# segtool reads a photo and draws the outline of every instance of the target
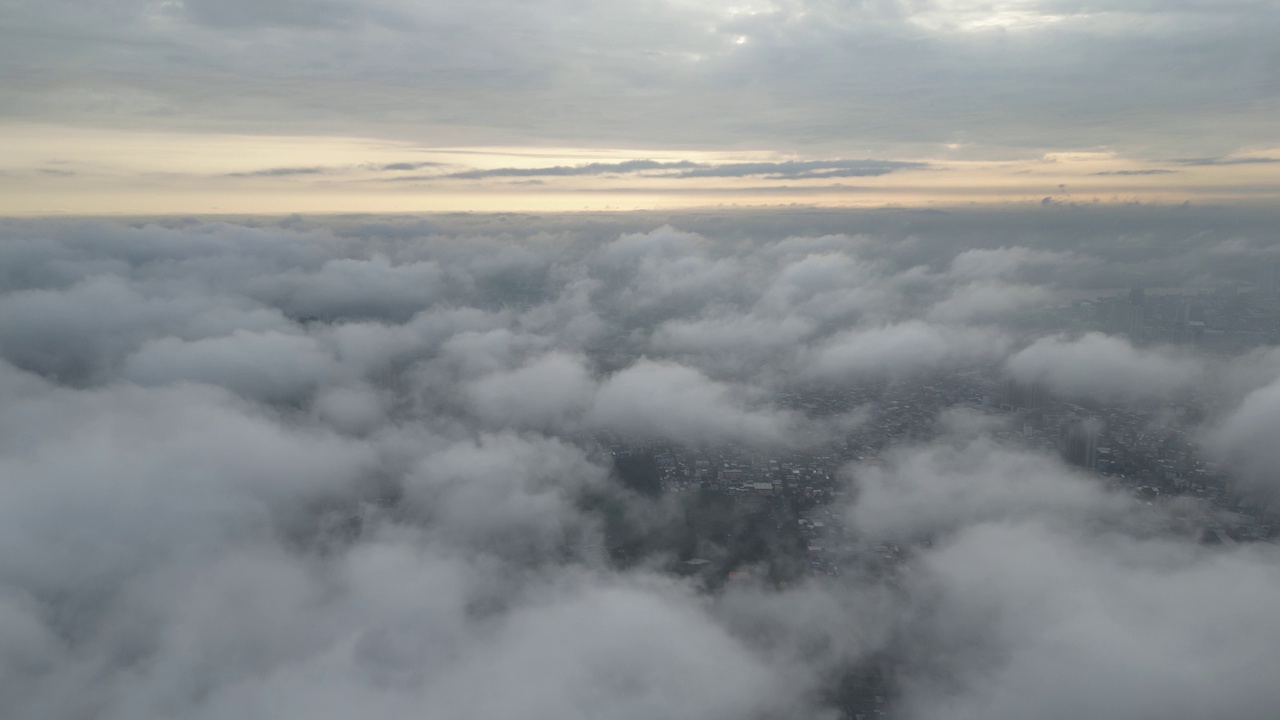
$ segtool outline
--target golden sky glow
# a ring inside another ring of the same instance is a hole
[[[808,177],[744,171],[736,176],[682,177],[678,162],[714,167],[756,163],[767,165],[822,160],[760,151],[715,152],[526,147],[425,147],[402,141],[320,136],[263,136],[81,129],[63,126],[9,125],[0,136],[0,213],[7,215],[209,213],[368,212],[653,209],[706,206],[800,204],[837,207],[942,206],[975,203],[1040,202],[1110,203],[1255,202],[1280,196],[1280,163],[1268,162],[1280,152],[1266,151],[1208,162],[1173,160],[1163,163],[1130,160],[1109,152],[1061,152],[1019,160],[981,161],[952,159],[954,150],[942,147],[937,155],[895,159],[915,166],[864,176]],[[610,171],[615,164],[641,160],[661,165],[658,169]],[[582,175],[577,168],[608,166]]]

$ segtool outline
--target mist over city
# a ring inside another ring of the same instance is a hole
[[[1,223],[0,388],[0,714],[13,718],[784,718],[1269,717],[1279,705],[1280,629],[1274,618],[1280,559],[1275,547],[1280,373],[1280,247],[1272,213],[1168,208],[1036,208],[1019,211],[783,211],[259,219],[11,220]]]

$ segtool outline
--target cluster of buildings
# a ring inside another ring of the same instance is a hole
[[[803,576],[830,578],[850,573],[880,577],[891,583],[906,569],[913,548],[862,537],[850,520],[846,494],[857,491],[844,469],[884,463],[891,448],[928,441],[944,432],[943,410],[960,407],[994,420],[987,430],[996,442],[1058,455],[1066,463],[1098,476],[1108,487],[1169,511],[1152,517],[1191,517],[1185,526],[1205,543],[1233,543],[1275,539],[1280,508],[1204,457],[1191,431],[1205,398],[1179,397],[1158,404],[1078,403],[1057,396],[1043,385],[1013,382],[998,365],[907,379],[811,388],[781,396],[781,405],[813,417],[862,416],[838,439],[805,452],[771,453],[734,445],[696,449],[672,445],[649,447],[662,494],[715,497],[742,515],[761,519],[762,525],[742,524],[741,528],[765,528],[786,540],[778,546],[789,552],[795,573],[784,580],[755,566],[736,566],[699,557],[681,558],[685,573],[722,573],[722,582],[777,582],[779,586]],[[1271,273],[1269,284],[1193,294],[1153,293],[1138,289],[1057,307],[1037,317],[1035,332],[1092,330],[1125,335],[1137,344],[1195,345],[1209,352],[1235,353],[1280,341],[1280,274]],[[848,673],[840,704],[849,718],[882,717],[891,683],[878,675],[888,665],[872,663]]]
[[[1136,344],[1192,345],[1216,353],[1236,353],[1264,344],[1280,344],[1280,297],[1273,282],[1266,285],[1252,286],[1225,286],[1206,291],[1188,292],[1183,291],[1149,292],[1137,286],[1126,293],[1078,301],[1070,311],[1076,327],[1126,336]]]
[[[1185,420],[1195,409],[1184,401],[1170,402],[1152,409],[1110,404],[1085,407],[1055,398],[1047,390],[1008,383],[1001,410],[1012,415],[1020,431],[1018,440],[1031,446],[1059,453],[1064,461],[1102,476],[1112,487],[1126,489],[1154,503],[1168,503],[1180,498],[1198,499],[1217,512],[1205,513],[1213,536],[1240,540],[1256,540],[1273,538],[1280,523],[1270,497],[1256,493],[1252,488],[1202,456]]]
[[[616,438],[615,451],[651,453],[659,492],[688,499],[714,497],[718,507],[755,521],[717,527],[717,532],[770,534],[769,561],[745,560],[733,553],[681,555],[682,572],[715,577],[708,586],[745,582],[783,585],[808,577],[829,580],[845,575],[878,577],[891,584],[910,567],[909,558],[919,548],[865,537],[851,521],[848,502],[857,490],[846,469],[886,463],[894,448],[927,442],[947,432],[947,409],[963,408],[981,417],[985,433],[998,443],[1059,456],[1066,463],[1095,476],[1108,487],[1161,510],[1149,515],[1162,529],[1190,533],[1208,545],[1274,540],[1280,527],[1280,506],[1205,457],[1193,430],[1212,399],[1189,394],[1155,403],[1072,402],[1042,385],[1014,382],[999,365],[873,382],[808,387],[779,397],[781,406],[816,418],[861,418],[835,439],[802,452],[781,452],[736,445],[696,448],[675,445],[635,448]],[[1207,352],[1236,353],[1280,341],[1280,296],[1274,287],[1187,294],[1157,293],[1134,289],[1041,312],[1030,331],[1100,331],[1128,336],[1136,343],[1192,344]],[[874,717],[884,709],[885,684],[869,675],[851,674],[847,717]],[[736,539],[721,535],[715,541],[731,545]]]
[[[892,573],[907,551],[889,544],[864,543],[846,520],[841,499],[851,486],[841,471],[852,463],[877,464],[889,448],[928,440],[940,434],[939,412],[959,406],[996,419],[991,433],[997,442],[1059,455],[1066,463],[1096,474],[1114,489],[1130,492],[1154,505],[1188,501],[1202,509],[1207,541],[1243,541],[1273,538],[1278,527],[1277,508],[1201,455],[1186,419],[1197,410],[1186,397],[1157,407],[1075,403],[1056,397],[1046,387],[1011,382],[998,366],[853,387],[816,388],[782,397],[784,405],[819,417],[861,412],[866,418],[833,443],[805,452],[771,454],[733,445],[699,449],[670,446],[652,447],[662,493],[712,493],[728,501],[743,514],[768,511],[778,524],[791,523],[804,553],[804,564],[811,575],[836,575],[853,563],[861,572]]]

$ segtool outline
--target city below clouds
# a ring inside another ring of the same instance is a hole
[[[652,0],[0,0],[0,718],[7,720],[874,720],[1172,719],[1274,720],[1280,707],[1280,442],[1280,13],[1274,0]]]
[[[200,221],[4,220],[0,259],[0,713],[9,718],[765,718],[1020,718],[1058,715],[1265,718],[1276,708],[1280,634],[1269,599],[1280,591],[1280,558],[1274,546],[1280,357],[1274,350],[1279,250],[1271,212],[1250,209],[1042,207],[966,213],[801,210],[638,214],[453,215]]]

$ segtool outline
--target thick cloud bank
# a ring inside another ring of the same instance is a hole
[[[1269,542],[1238,542],[1227,534],[1230,513],[1203,500],[1136,495],[1109,477],[1065,463],[1074,434],[1052,452],[1025,439],[1042,430],[1044,407],[1003,389],[1033,387],[1123,422],[1122,403],[1202,403],[1195,412],[1163,408],[1138,430],[1105,426],[1091,451],[1174,430],[1249,488],[1275,488],[1280,365],[1266,349],[1241,356],[1046,324],[1045,312],[1104,314],[1078,294],[1156,275],[1221,279],[1274,253],[1262,233],[1163,245],[1165,254],[1131,254],[1121,270],[1101,252],[1143,216],[1110,218],[1054,239],[1052,225],[1024,234],[1019,217],[938,221],[747,215],[724,217],[470,217],[273,224],[42,222],[0,224],[0,716],[17,720],[301,718],[842,718],[861,714],[861,696],[897,718],[1271,718],[1280,703],[1280,625],[1270,604],[1280,592],[1280,556]],[[767,501],[725,486],[745,470],[776,479]],[[842,529],[799,540],[795,512]],[[633,479],[648,463],[668,474],[661,489]],[[1159,471],[1178,486],[1196,459]],[[827,482],[825,495],[799,489],[813,477]],[[927,392],[961,409],[927,405]]]

